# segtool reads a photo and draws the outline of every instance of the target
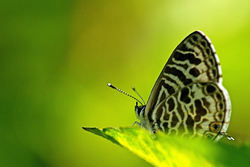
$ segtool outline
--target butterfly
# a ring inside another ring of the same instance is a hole
[[[109,86],[137,100],[135,108],[136,117],[141,121],[138,124],[142,127],[153,133],[161,131],[169,135],[186,136],[190,138],[204,138],[215,141],[219,140],[225,135],[230,141],[235,139],[226,133],[229,125],[231,113],[231,104],[229,94],[222,84],[222,73],[219,60],[213,45],[208,37],[202,32],[198,30],[187,36],[175,49],[168,60],[155,83],[152,90],[146,105],[143,105],[140,101],[128,94],[110,84]],[[138,102],[142,104],[138,107]]]

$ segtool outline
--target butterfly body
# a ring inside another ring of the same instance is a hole
[[[226,132],[229,124],[231,112],[231,102],[227,90],[222,85],[222,73],[218,57],[210,40],[200,31],[195,31],[188,36],[176,47],[159,76],[151,92],[147,105],[140,106],[136,105],[136,115],[140,121],[140,125],[151,132],[162,131],[170,135],[176,135],[203,138],[208,138],[216,141],[220,139]]]

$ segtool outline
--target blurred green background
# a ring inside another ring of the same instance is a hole
[[[52,1],[11,0],[5,1],[1,0],[0,5],[0,127],[0,166],[49,166],[53,167],[72,166],[119,166],[123,167],[132,166],[152,166],[128,151],[104,139],[82,130],[81,126],[90,127],[109,127],[132,126],[136,118],[134,112],[135,101],[107,87],[107,83],[110,82],[122,89],[134,95],[130,87],[134,85],[146,101],[154,83],[172,51],[188,34],[198,29],[202,31],[210,38],[214,45],[221,62],[225,86],[229,92],[232,102],[232,115],[228,133],[236,138],[234,145],[249,141],[250,113],[248,107],[250,96],[249,82],[250,62],[250,51],[249,47],[250,35],[250,0],[230,1],[221,0],[203,1],[194,0],[186,1],[143,0],[97,1],[93,0],[75,1],[56,0]],[[225,138],[220,142],[227,142]]]

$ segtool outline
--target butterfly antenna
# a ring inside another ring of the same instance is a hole
[[[108,83],[108,86],[120,92],[121,93],[126,95],[134,99],[142,105],[143,105],[138,99],[127,93],[118,88],[117,88],[110,83]],[[143,102],[144,102],[144,101],[143,100]]]
[[[133,91],[137,93],[136,94],[140,97],[144,104],[145,106],[145,101],[144,100],[140,95],[135,89],[135,87],[132,87]]]

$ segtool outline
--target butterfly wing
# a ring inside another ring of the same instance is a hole
[[[230,118],[231,110],[231,105],[230,101],[229,96],[226,90],[222,85],[222,74],[220,65],[218,57],[215,51],[214,47],[208,37],[207,37],[200,31],[195,31],[185,38],[176,48],[173,52],[163,69],[158,78],[152,90],[145,109],[144,118],[144,123],[146,119],[149,121],[146,126],[150,126],[153,124],[152,120],[152,116],[160,110],[162,110],[161,106],[167,98],[178,92],[184,91],[182,89],[195,83],[211,83],[215,84],[217,88],[221,91],[221,94],[224,99],[225,110],[224,113],[224,122],[229,122]],[[221,130],[226,131],[228,124],[224,124],[221,126]]]
[[[152,90],[148,100],[146,108],[146,112],[150,111],[163,100],[170,95],[179,90],[185,86],[196,81],[203,82],[213,81],[218,83],[222,82],[221,74],[221,70],[219,62],[213,46],[210,41],[203,33],[199,31],[195,31],[185,38],[176,48],[173,52],[160,74]]]
[[[229,112],[227,112],[227,99],[225,98],[223,90],[215,83],[211,82],[205,83],[193,83],[185,87],[179,91],[171,95],[160,103],[155,109],[150,118],[152,123],[152,131],[160,130],[164,132],[169,135],[177,135],[195,137],[208,138],[211,140],[217,140],[221,138],[220,132],[225,132],[225,128],[227,129],[230,120],[224,119],[228,117]]]

